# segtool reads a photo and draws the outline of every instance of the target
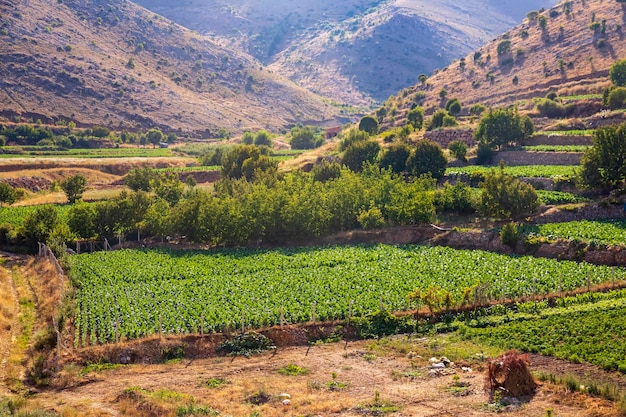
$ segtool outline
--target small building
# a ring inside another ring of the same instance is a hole
[[[341,132],[343,128],[342,126],[338,126],[338,127],[329,128],[325,129],[325,139],[328,140],[329,140],[336,137]]]

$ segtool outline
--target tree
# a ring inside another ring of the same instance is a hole
[[[146,137],[148,142],[152,144],[153,146],[154,147],[162,142],[163,142],[165,136],[161,130],[157,128],[152,128],[146,132]]]
[[[163,174],[156,177],[152,182],[152,187],[154,190],[156,195],[166,202],[171,206],[176,205],[182,197],[184,190],[184,185],[177,175],[173,173]]]
[[[440,128],[444,126],[444,118],[449,115],[447,111],[443,109],[439,109],[433,113],[427,126],[427,130],[429,131]]]
[[[254,141],[254,145],[271,147],[273,143],[272,136],[268,131],[264,130],[259,130],[255,136]]]
[[[17,195],[15,189],[8,184],[4,182],[0,182],[0,203],[8,203],[9,205],[14,203],[17,199]]]
[[[626,123],[618,126],[608,126],[597,129],[594,133],[593,142],[593,146],[586,151],[581,160],[581,170],[578,174],[578,178],[582,185],[592,188],[597,187],[614,187],[618,185],[626,179]]]
[[[83,239],[89,239],[97,236],[96,225],[97,214],[95,205],[82,202],[79,202],[71,207],[68,211],[67,216],[67,223],[72,233],[76,235],[76,237]]]
[[[452,154],[455,158],[462,161],[466,161],[467,149],[467,145],[466,147],[465,143],[460,140],[455,140],[450,143],[448,147]]]
[[[152,191],[152,181],[157,177],[157,173],[152,168],[148,167],[142,168],[137,168],[130,170],[124,179],[124,184],[132,190],[135,191],[143,191],[148,192]]]
[[[532,186],[504,173],[504,165],[501,164],[499,172],[492,171],[486,175],[485,179],[480,185],[481,190],[480,203],[480,211],[482,215],[502,218],[514,218],[535,212],[539,206],[539,199],[535,190]]]
[[[354,172],[361,172],[363,168],[363,164],[367,162],[371,163],[375,161],[380,151],[380,145],[376,141],[367,139],[369,140],[356,141],[347,147],[342,158],[342,164]]]
[[[371,135],[376,135],[374,134],[378,133],[379,125],[378,121],[375,117],[371,116],[364,116],[360,121],[358,128],[359,130],[364,131]]]
[[[81,199],[83,194],[86,190],[86,186],[87,182],[84,176],[78,174],[61,181],[60,185],[64,192],[70,204],[72,204]]]
[[[400,173],[406,171],[406,163],[411,153],[411,149],[407,144],[401,143],[396,143],[384,150],[379,160],[379,166],[384,169],[390,168],[395,173]]]
[[[252,145],[240,145],[233,148],[222,157],[222,165],[221,174],[223,178],[228,178],[237,179],[244,178],[249,181],[254,180],[258,173],[272,171],[276,171],[278,166],[277,162],[270,159],[268,150],[261,150],[266,148],[262,148]]]
[[[22,228],[22,234],[31,245],[35,245],[39,242],[42,243],[46,243],[51,233],[60,222],[56,209],[50,205],[45,205],[36,208],[34,211],[25,218]]]
[[[494,149],[503,145],[516,142],[528,137],[533,133],[534,127],[530,119],[522,118],[516,110],[506,109],[489,110],[490,111],[482,116],[479,125],[474,134],[477,141],[487,145],[491,148]]]
[[[436,179],[440,178],[444,175],[447,164],[447,161],[440,146],[436,143],[426,139],[422,139],[417,144],[414,150],[409,157],[406,163],[406,168],[409,173],[415,176],[420,176],[426,174],[428,174]]]
[[[626,87],[615,87],[610,90],[607,96],[606,103],[609,108],[614,110],[624,108],[626,105]]]
[[[428,78],[427,75],[422,73],[422,74],[419,75],[418,79],[422,85],[423,86],[425,86],[426,82]]]
[[[316,135],[314,131],[309,127],[295,127],[290,130],[291,136],[291,145],[292,149],[312,149],[316,148],[320,146],[324,143],[324,138],[320,135]]]
[[[609,73],[611,81],[613,82],[613,84],[619,87],[623,87],[626,86],[626,59],[624,59],[614,63],[611,68]]]
[[[241,141],[242,144],[247,145],[252,145],[254,142],[254,135],[252,132],[248,131],[245,131],[243,135]]]
[[[446,103],[445,108],[451,115],[457,115],[461,112],[462,108],[460,101],[456,98],[452,98]]]
[[[407,113],[407,120],[413,127],[417,132],[423,127],[424,115],[424,109],[421,107],[415,107]]]

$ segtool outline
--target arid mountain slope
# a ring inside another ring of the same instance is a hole
[[[442,0],[431,2],[408,0],[349,0],[343,1],[321,0],[240,0],[228,1],[190,0],[180,3],[163,0],[137,0],[140,4],[187,27],[209,35],[223,44],[249,52],[277,72],[316,92],[340,102],[363,104],[383,100],[408,85],[415,83],[418,75],[446,65],[520,22],[528,11],[554,5],[556,0],[505,1],[489,0],[470,0],[464,1]]]
[[[469,55],[432,75],[424,85],[420,83],[401,92],[399,96],[387,103],[388,108],[398,107],[400,115],[415,104],[421,104],[431,111],[441,106],[447,99],[458,97],[466,108],[473,103],[482,103],[491,106],[507,105],[519,100],[545,96],[550,90],[562,95],[598,93],[608,84],[608,71],[615,61],[626,57],[626,43],[622,27],[626,21],[626,5],[615,0],[570,0],[542,13],[537,19],[528,20]],[[396,117],[396,125],[404,122],[403,117]],[[443,100],[439,95],[443,89],[447,94]]]
[[[208,39],[125,0],[67,0],[56,2],[41,0],[5,0],[0,3],[0,112],[6,117],[23,116],[44,121],[71,120],[80,125],[102,124],[116,128],[160,127],[194,135],[211,136],[221,128],[231,131],[241,131],[247,128],[269,128],[275,130],[294,123],[322,123],[335,117],[339,112],[319,97],[264,68],[252,57],[220,46]]]

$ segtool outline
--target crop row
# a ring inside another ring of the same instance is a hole
[[[504,168],[504,172],[515,177],[530,177],[534,178],[541,177],[545,178],[566,177],[572,177],[577,166],[543,165],[528,165],[526,166],[508,166]],[[448,168],[445,175],[458,175],[463,174],[470,175],[477,172],[485,174],[492,170],[499,170],[500,168],[496,166],[467,166],[463,167]]]
[[[0,225],[6,224],[15,227],[21,226],[26,218],[42,206],[15,206],[13,207],[4,207],[0,208]],[[62,219],[66,219],[68,210],[72,205],[52,205],[56,209],[58,216]]]
[[[147,251],[128,250],[81,255],[70,258],[73,281],[77,284],[76,344],[104,343],[120,337],[133,338],[160,332],[168,333],[207,332],[239,327],[243,319],[247,326],[260,327],[277,323],[282,314],[287,322],[303,322],[316,318],[322,320],[359,316],[378,310],[381,304],[394,312],[416,307],[407,302],[407,294],[416,288],[428,289],[435,286],[449,292],[454,305],[461,302],[463,292],[478,285],[482,297],[493,299],[510,298],[570,289],[614,279],[624,280],[624,270],[588,264],[528,257],[512,257],[481,251],[463,251],[442,247],[377,245],[364,247],[339,247],[308,249],[258,250],[230,250],[207,252]]]
[[[607,370],[618,370],[626,374],[626,321],[622,319],[626,313],[626,299],[621,298],[582,305],[534,316],[530,315],[502,324],[483,327],[462,327],[461,332],[465,337],[499,347],[555,356],[576,362],[586,362],[595,364]]]
[[[594,242],[598,244],[613,245],[626,245],[626,219],[620,218],[621,219],[597,220],[595,221],[589,220],[555,223],[551,223],[533,226],[525,226],[525,233],[534,233],[540,236],[570,240],[578,240],[588,242]]]

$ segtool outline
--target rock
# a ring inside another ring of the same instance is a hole
[[[465,366],[461,367],[461,370],[466,373],[472,373],[472,369],[470,367],[466,367]]]
[[[436,362],[438,363],[432,363],[431,365],[431,369],[445,369],[446,367],[446,365],[445,364],[441,362]]]
[[[285,406],[291,405],[290,404],[291,401],[288,399],[286,399],[282,401],[282,404]]]

